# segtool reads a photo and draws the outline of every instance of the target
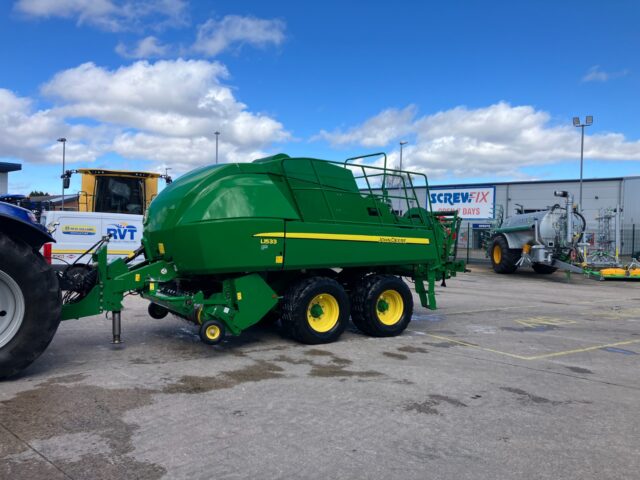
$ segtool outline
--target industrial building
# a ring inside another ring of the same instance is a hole
[[[8,173],[10,172],[17,171],[21,170],[22,166],[21,164],[14,163],[0,162],[0,195],[7,194],[8,192]]]
[[[461,239],[465,244],[468,238],[472,248],[480,248],[482,232],[490,229],[492,220],[501,213],[507,218],[521,211],[525,213],[545,209],[557,203],[562,204],[563,200],[554,196],[554,191],[567,191],[574,195],[574,203],[579,203],[580,180],[542,180],[471,184],[459,184],[442,186],[432,185],[430,189],[433,210],[457,210],[464,220],[461,229]],[[599,227],[598,217],[607,209],[621,208],[622,253],[627,255],[640,249],[640,180],[640,176],[619,177],[583,180],[582,209],[587,225],[585,239],[594,239]],[[416,192],[421,203],[426,204],[427,200],[425,187],[416,188]],[[398,210],[406,210],[396,201]]]

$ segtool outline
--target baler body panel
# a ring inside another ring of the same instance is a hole
[[[420,264],[438,261],[436,251],[433,245],[433,235],[425,229],[412,229],[389,226],[376,226],[338,223],[290,221],[286,222],[285,255],[284,259],[285,269],[293,269],[327,267],[354,267],[368,265],[374,266]]]
[[[394,215],[387,204],[378,197],[361,192],[351,171],[338,165],[315,159],[289,159],[284,155],[249,164],[236,164],[201,168],[180,178],[167,187],[152,203],[145,225],[145,242],[152,256],[163,257],[174,262],[181,275],[200,275],[302,268],[421,264],[439,261],[439,253],[434,246],[434,231],[423,224]]]

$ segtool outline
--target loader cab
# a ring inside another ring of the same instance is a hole
[[[162,175],[149,172],[123,171],[95,169],[79,169],[75,172],[82,174],[81,189],[79,193],[78,210],[82,212],[116,213],[123,214],[143,215],[151,202],[158,192],[158,180]]]

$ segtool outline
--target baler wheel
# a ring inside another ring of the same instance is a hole
[[[25,243],[13,240],[0,232],[0,298],[0,379],[12,376],[32,363],[46,348],[52,339],[59,325],[62,302],[58,279],[51,267],[38,252]]]
[[[211,320],[205,322],[201,325],[199,333],[201,340],[205,343],[209,345],[215,345],[219,343],[223,340],[225,334],[225,330],[224,325],[220,322],[216,320]]]
[[[408,287],[401,278],[391,275],[371,275],[364,278],[357,286],[352,296],[352,319],[357,328],[369,336],[382,337],[397,336],[405,330],[411,320],[413,309],[413,297]]]
[[[346,328],[350,314],[350,310],[348,297],[342,286],[336,281],[330,278],[318,276],[302,279],[289,288],[283,297],[281,322],[284,332],[301,343],[310,344],[316,344],[329,343],[337,340]]]
[[[489,253],[493,269],[496,273],[505,274],[509,274],[515,272],[517,269],[517,263],[521,255],[521,251],[517,249],[510,249],[507,240],[501,235],[497,235],[492,241]]]
[[[148,306],[148,312],[151,317],[155,319],[161,319],[166,317],[168,313],[168,309],[158,304],[151,302]]]

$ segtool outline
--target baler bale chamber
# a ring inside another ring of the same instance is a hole
[[[106,248],[103,244],[93,251],[94,271],[69,295],[63,308],[62,319],[78,318],[104,311],[114,311],[114,340],[119,341],[123,294],[134,291],[150,301],[149,314],[158,319],[171,312],[200,325],[201,340],[215,345],[228,333],[236,335],[266,317],[279,318],[284,332],[301,342],[311,344],[335,341],[346,328],[350,317],[359,329],[372,336],[400,335],[411,319],[413,308],[412,294],[401,277],[412,279],[423,306],[435,310],[435,283],[465,269],[463,263],[455,259],[457,233],[460,222],[456,215],[436,214],[419,206],[415,185],[428,182],[425,175],[388,169],[384,153],[352,158],[343,163],[307,158],[292,158],[281,154],[247,163],[208,166],[189,172],[169,185],[154,199],[146,213],[141,250],[146,261],[130,267],[125,259],[106,263]],[[363,158],[382,155],[384,167],[365,166]],[[407,207],[402,214],[391,208],[392,199],[398,199]]]

